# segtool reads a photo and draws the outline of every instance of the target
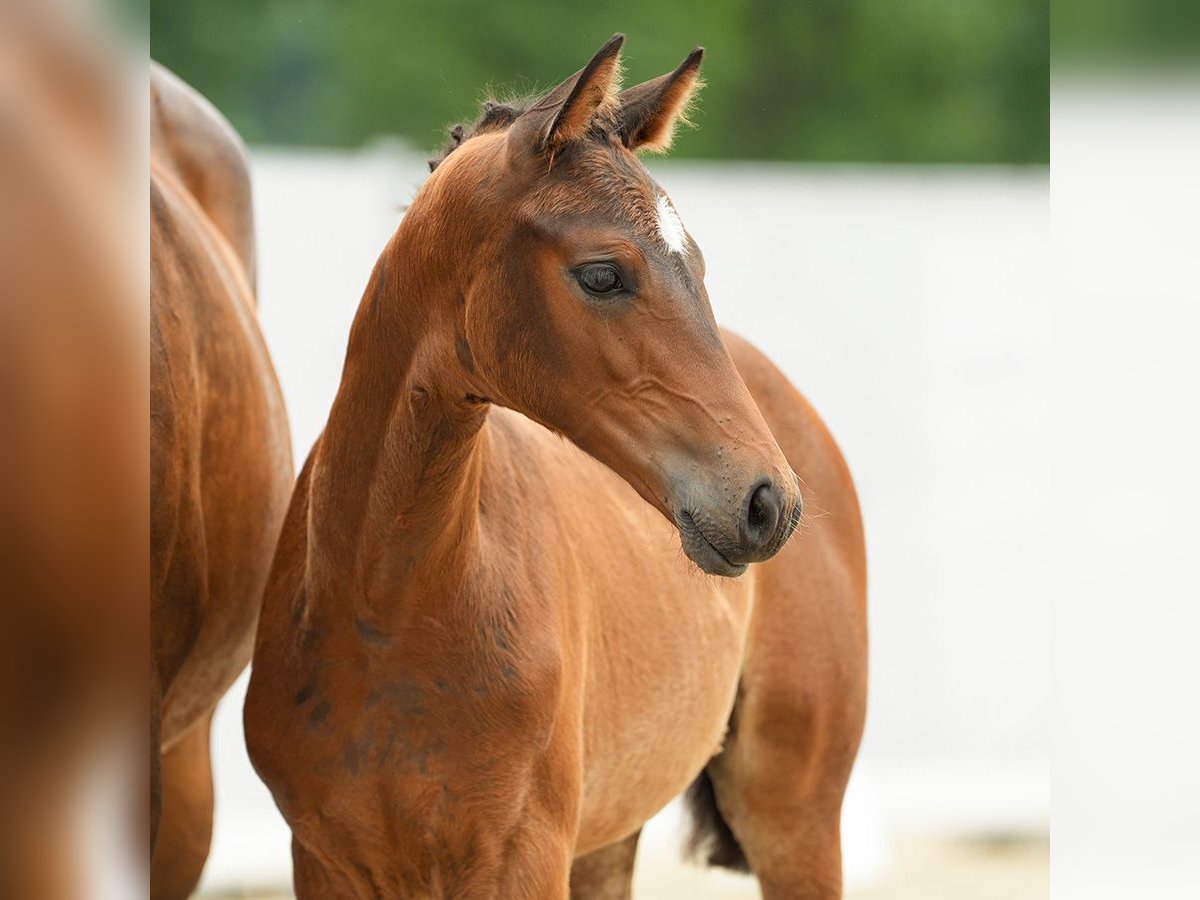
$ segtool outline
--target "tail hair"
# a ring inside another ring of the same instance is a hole
[[[691,820],[691,828],[685,844],[684,858],[704,865],[723,868],[743,873],[751,872],[745,853],[717,806],[715,791],[711,777],[707,770],[702,771],[687,789],[685,801]]]

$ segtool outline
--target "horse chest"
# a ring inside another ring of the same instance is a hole
[[[293,729],[301,733],[284,745],[306,748],[307,760],[294,755],[286,761],[290,820],[305,843],[326,848],[341,842],[384,880],[396,880],[396,893],[411,896],[455,896],[452,886],[477,875],[478,861],[502,858],[504,841],[545,810],[539,799],[543,786],[569,780],[569,760],[557,758],[554,739],[561,674],[561,661],[529,636],[498,639],[495,629],[475,623],[461,631],[450,622],[420,636],[406,631],[392,637],[392,644],[358,656],[339,670],[326,668],[304,700]]]
[[[430,785],[458,785],[480,773],[495,781],[520,777],[547,743],[556,716],[562,673],[562,656],[551,635],[528,629],[518,632],[509,615],[499,613],[473,618],[417,617],[406,627],[385,632],[358,620],[353,634],[321,638],[327,650],[298,682],[291,731],[309,750],[311,771],[332,786],[355,778],[385,783],[398,794],[424,798]]]

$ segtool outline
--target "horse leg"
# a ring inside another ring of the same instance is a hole
[[[161,814],[151,866],[150,895],[153,900],[173,900],[190,896],[198,882],[209,852],[213,811],[213,787],[210,754],[211,712],[194,724],[161,758]]]
[[[749,869],[759,881],[763,900],[834,900],[841,897],[840,796],[835,788],[813,791],[788,783],[808,761],[795,754],[790,768],[781,754],[770,760],[758,759],[744,748],[716,759],[710,768],[719,815],[727,820],[742,862],[734,868]]]
[[[866,677],[865,607],[859,582],[819,558],[806,560],[805,568],[789,565],[766,570],[753,617],[745,663],[725,748],[708,766],[693,790],[692,803],[709,803],[709,835],[717,839],[709,861],[734,868],[747,866],[758,877],[764,899],[841,897],[840,813],[843,796],[860,740],[865,713]]]
[[[632,893],[632,882],[637,846],[640,835],[640,830],[618,842],[594,851],[573,861],[570,876],[570,900],[630,900]]]

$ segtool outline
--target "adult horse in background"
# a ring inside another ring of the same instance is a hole
[[[151,897],[165,899],[188,896],[197,883],[210,846],[213,800],[209,747],[211,718],[215,705],[250,659],[263,588],[293,479],[287,419],[273,368],[257,325],[254,237],[248,164],[241,143],[228,123],[197,93],[163,68],[151,67],[150,287],[151,291],[151,530],[152,652]]]
[[[376,264],[352,326],[341,384],[327,422],[298,479],[267,586],[245,712],[248,750],[292,830],[295,886],[299,897],[627,897],[641,825],[688,786],[697,828],[694,843],[707,862],[753,871],[766,898],[840,896],[839,810],[863,725],[866,680],[865,559],[858,506],[847,468],[821,420],[781,373],[747,343],[717,328],[705,293],[703,256],[670,201],[634,154],[666,146],[696,87],[701,50],[666,75],[621,92],[617,86],[619,34],[585,68],[527,107],[488,103],[474,128],[458,129]],[[823,513],[793,541],[804,494]]]
[[[95,882],[97,802],[107,810],[106,857],[111,860],[132,841],[131,818],[144,819],[145,797],[98,799],[96,787],[128,776],[126,749],[145,730],[143,708],[148,641],[147,453],[148,447],[145,246],[138,241],[146,214],[137,192],[146,178],[129,156],[129,135],[137,132],[139,116],[126,103],[130,74],[122,58],[91,29],[82,3],[0,2],[0,897],[74,900]]]

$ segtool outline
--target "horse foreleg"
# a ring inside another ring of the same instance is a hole
[[[632,893],[632,880],[638,841],[640,836],[640,830],[623,840],[573,860],[570,878],[570,897],[574,900],[630,900]]]
[[[153,900],[180,900],[189,896],[197,885],[209,852],[213,811],[213,789],[210,750],[211,713],[200,720],[161,756],[161,814],[151,866],[150,895]]]

